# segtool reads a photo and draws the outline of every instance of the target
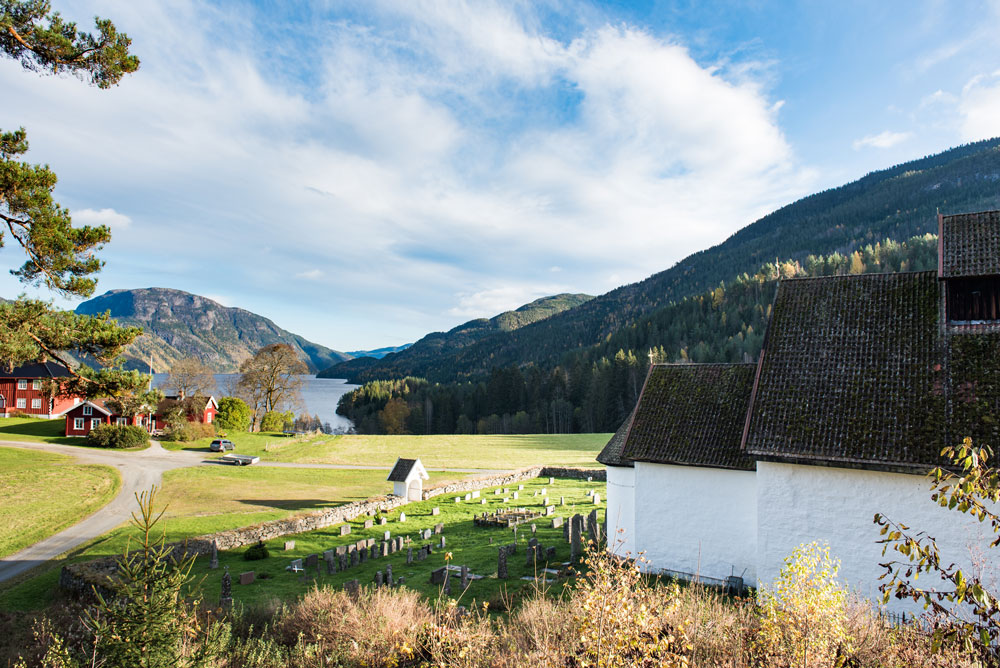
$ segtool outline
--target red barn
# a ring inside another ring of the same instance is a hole
[[[60,415],[83,400],[79,397],[52,397],[43,390],[44,381],[68,377],[69,373],[62,365],[47,361],[19,366],[10,371],[0,368],[0,417],[8,417],[16,412],[42,418],[52,418]]]

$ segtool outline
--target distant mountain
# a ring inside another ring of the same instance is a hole
[[[594,297],[584,294],[561,294],[538,299],[515,310],[502,313],[489,319],[482,318],[469,321],[446,332],[437,332],[429,334],[402,351],[385,355],[382,359],[361,357],[337,364],[319,373],[319,377],[346,378],[353,380],[369,380],[373,378],[431,374],[437,361],[471,346],[495,333],[509,333],[585,303]]]
[[[352,358],[357,358],[368,357],[377,359],[381,359],[388,354],[402,351],[413,345],[411,342],[400,346],[390,347],[385,347],[372,350],[350,351],[344,353]]]
[[[1000,139],[995,138],[966,145],[873,173],[848,184],[805,197],[751,223],[720,244],[687,257],[670,268],[639,282],[624,286],[579,305],[516,329],[487,331],[466,345],[440,348],[435,359],[425,358],[418,366],[402,355],[387,356],[381,364],[352,367],[350,363],[339,365],[353,382],[421,375],[434,382],[445,382],[483,375],[496,367],[521,366],[530,363],[553,367],[567,352],[596,344],[632,326],[646,314],[689,296],[697,295],[778,259],[804,260],[807,255],[845,254],[884,239],[901,241],[936,230],[936,215],[1000,208]]]
[[[154,371],[165,372],[176,360],[186,357],[197,357],[217,373],[231,373],[237,371],[240,363],[261,347],[274,343],[288,343],[313,372],[351,358],[345,354],[312,342],[279,327],[269,319],[242,309],[224,306],[210,299],[182,291],[164,288],[113,290],[82,303],[76,309],[76,313],[92,315],[108,311],[120,324],[141,326],[146,333],[128,349],[125,355],[128,367],[146,370],[151,358]]]

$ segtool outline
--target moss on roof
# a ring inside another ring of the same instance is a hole
[[[940,287],[934,272],[920,272],[783,280],[777,293],[745,445],[746,452],[757,457],[861,464],[866,466],[922,469],[937,463],[944,442],[945,380],[942,367],[943,353],[939,324]]]
[[[622,466],[633,467],[633,462],[622,457],[626,437],[636,413],[634,409],[631,415],[625,420],[602,450],[597,457],[597,462],[610,466]]]
[[[987,211],[983,212],[945,216],[941,218],[940,240],[940,274],[942,278],[983,276],[1000,274],[1000,211]]]
[[[682,364],[678,365],[656,365],[651,368],[624,444],[623,458],[627,460],[748,470],[754,470],[755,462],[739,450],[755,369],[754,364]]]

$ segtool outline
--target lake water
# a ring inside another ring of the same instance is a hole
[[[303,384],[301,393],[305,406],[305,412],[319,417],[322,422],[329,423],[334,431],[346,430],[352,426],[351,421],[335,413],[340,396],[360,386],[348,383],[343,379],[316,378],[310,375],[302,375]],[[215,393],[216,398],[232,394],[231,389],[238,379],[239,374],[215,374],[217,386]],[[166,382],[167,373],[156,373],[153,381],[154,387],[160,387]]]

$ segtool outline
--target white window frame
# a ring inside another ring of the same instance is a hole
[[[127,425],[127,418],[123,417],[117,417],[116,420],[115,424],[119,426],[123,426]]]
[[[32,398],[31,401],[31,408],[34,409],[40,409],[42,408],[41,399],[39,398]]]
[[[89,416],[93,414],[93,407],[89,405],[84,405],[83,408],[83,415],[85,416]]]
[[[100,418],[92,418],[91,421],[91,427],[90,427],[92,430],[97,428],[98,427],[102,424],[102,419]]]
[[[16,401],[16,408],[21,409],[27,408],[26,407],[26,399],[22,397],[23,398],[17,398]]]
[[[19,379],[17,382],[17,389],[20,390],[26,390],[27,388],[27,380],[23,379]]]
[[[77,418],[73,418],[73,430],[78,431],[83,431],[85,427],[84,426],[84,418],[80,417]]]
[[[35,390],[41,390],[42,388],[42,381],[40,380],[33,380],[32,383],[32,389]]]

